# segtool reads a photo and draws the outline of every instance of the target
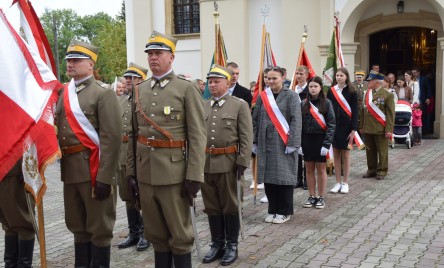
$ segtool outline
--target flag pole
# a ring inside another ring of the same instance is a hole
[[[266,18],[270,12],[270,8],[266,5],[264,5],[261,9],[261,13],[264,18],[264,20],[262,28],[261,51],[260,58],[260,64],[259,81],[258,94],[260,94],[263,90],[263,82],[264,60],[265,45],[266,37]],[[257,195],[257,188],[258,184],[257,177],[257,169],[258,157],[257,154],[254,158],[253,163],[253,173],[254,187],[253,191],[254,201],[253,199],[254,205],[256,205]]]
[[[264,61],[265,41],[266,37],[266,33],[265,18],[264,19],[264,23],[262,27],[262,37],[261,48],[260,65],[259,82],[259,86],[258,90],[259,90],[258,94],[260,94],[263,90],[263,81]],[[258,156],[256,155],[254,159],[253,169],[253,173],[254,187],[253,191],[254,201],[253,199],[254,205],[256,204],[257,196],[257,188],[258,184],[257,175],[257,166]]]
[[[38,213],[38,218],[39,232],[38,237],[39,235],[40,251],[41,267],[43,268],[47,268],[46,255],[46,251],[45,232],[44,218],[43,203],[43,199],[42,199],[35,205],[37,205]]]
[[[218,5],[216,1],[214,1],[214,10],[213,14],[215,23],[215,44],[214,63],[216,64],[220,64],[220,51],[219,44],[220,46],[219,33],[219,24],[218,17],[219,19]]]
[[[297,82],[296,81],[296,77],[297,67],[301,65],[302,58],[302,54],[304,49],[305,42],[308,35],[307,33],[308,29],[307,25],[304,25],[304,32],[302,36],[302,38],[301,45],[298,57],[296,67],[293,74],[290,87],[294,92],[296,87]]]

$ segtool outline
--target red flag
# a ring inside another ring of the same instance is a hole
[[[305,47],[304,47],[302,52],[300,58],[298,59],[297,66],[303,65],[307,67],[309,70],[309,74],[308,79],[310,79],[316,76],[316,74],[314,70],[306,52]]]
[[[53,107],[57,98],[56,89],[61,87],[55,76],[38,54],[31,49],[11,26],[2,12],[0,11],[0,58],[0,101],[0,114],[2,114],[0,125],[7,126],[2,132],[0,147],[0,181],[21,156],[23,156],[23,165],[26,172],[25,177],[26,187],[34,196],[38,203],[45,191],[44,170],[47,164],[54,160],[59,153],[55,131],[53,125],[49,123],[53,121]],[[31,177],[28,181],[26,176]],[[28,153],[23,155],[24,151]]]
[[[262,92],[263,87],[262,83],[263,77],[263,71],[267,68],[276,66],[276,62],[271,46],[270,35],[267,31],[266,33],[265,24],[263,27],[263,39],[261,51],[262,51],[261,56],[261,61],[260,68],[256,84],[254,90],[254,92],[252,102],[252,106],[253,108],[257,100],[258,95]]]

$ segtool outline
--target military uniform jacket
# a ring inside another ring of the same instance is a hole
[[[131,118],[132,120],[131,103],[131,96],[129,95],[123,95],[119,97],[120,109],[122,124],[122,137],[127,135],[129,140],[131,138],[132,130],[132,125]],[[127,156],[128,142],[129,141],[123,141],[122,139],[121,144],[120,159],[119,161],[120,165],[126,165]]]
[[[143,112],[152,120],[163,129],[171,133],[174,140],[188,140],[188,162],[184,151],[180,148],[152,148],[137,142],[136,160],[133,156],[132,140],[130,139],[128,144],[127,175],[135,175],[133,169],[135,163],[137,168],[137,177],[140,182],[152,185],[169,185],[181,183],[186,179],[203,182],[204,178],[203,174],[205,161],[206,132],[204,118],[203,100],[199,88],[189,81],[179,78],[172,72],[158,82],[151,78],[138,84],[138,101]],[[135,122],[140,136],[162,140],[168,140],[163,134],[154,129],[142,116],[137,105],[135,111],[137,119]]]
[[[245,167],[249,166],[251,155],[253,134],[252,121],[248,103],[241,99],[227,94],[217,102],[212,98],[204,103],[205,114],[205,118],[207,134],[207,147],[223,148],[225,147],[238,146],[238,153],[213,155],[206,153],[205,173],[221,173],[230,172],[235,170],[235,164],[241,165]]]
[[[96,181],[108,184],[114,184],[116,171],[118,167],[119,154],[121,139],[121,123],[119,111],[120,111],[117,97],[114,91],[110,89],[106,89],[100,86],[92,76],[78,85],[76,91],[77,91],[80,108],[98,133],[100,142],[100,161]],[[85,150],[80,152],[63,156],[61,162],[61,179],[67,184],[91,181],[89,165],[90,150]],[[63,89],[58,100],[56,112],[56,123],[58,130],[58,140],[61,149],[81,144],[70,126],[66,117],[64,105]]]
[[[373,115],[369,113],[367,107],[365,107],[364,112],[360,121],[360,127],[364,133],[369,134],[385,134],[386,132],[393,133],[394,123],[395,110],[394,99],[393,94],[389,92],[381,87],[377,92],[373,91],[373,102],[385,115],[386,119],[386,123],[385,127],[381,125]],[[365,98],[364,101],[365,104]]]
[[[368,83],[367,81],[363,81],[363,83],[358,85],[358,84],[356,81],[352,83],[357,92],[358,105],[358,109],[360,110],[363,108],[365,100],[365,95],[368,89]]]

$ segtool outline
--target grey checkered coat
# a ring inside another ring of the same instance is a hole
[[[258,159],[257,174],[258,172],[258,184],[262,182],[279,185],[295,185],[297,177],[297,156],[298,158],[297,150],[290,154],[285,154],[286,147],[284,143],[269,117],[266,110],[259,95],[253,113],[254,143],[257,143],[258,147],[257,155]],[[287,88],[283,88],[276,100],[279,109],[288,122],[290,130],[288,142],[287,146],[299,148],[301,143],[302,120],[301,115],[300,100],[297,93]]]

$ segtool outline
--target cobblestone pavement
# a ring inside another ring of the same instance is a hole
[[[253,193],[245,184],[244,223],[246,238],[239,243],[239,258],[231,267],[427,267],[444,267],[444,140],[424,140],[422,145],[408,149],[403,145],[396,145],[396,149],[389,149],[390,159],[389,175],[382,181],[361,178],[366,170],[365,151],[352,151],[352,165],[349,194],[326,194],[326,205],[325,209],[303,208],[302,204],[309,195],[306,191],[299,189],[295,190],[294,197],[295,213],[286,224],[271,224],[263,222],[267,212],[267,204],[253,205]],[[74,261],[73,235],[65,227],[61,184],[58,165],[54,165],[47,169],[47,181],[48,189],[44,199],[47,257],[48,267],[73,267]],[[119,200],[111,258],[111,267],[153,267],[154,255],[152,248],[144,252],[137,252],[134,248],[119,250],[115,245],[124,238],[127,232],[124,203]],[[203,211],[202,198],[198,196],[196,213],[197,223],[203,254],[207,251],[210,239],[207,218]],[[219,262],[202,265],[193,251],[193,267],[217,267]],[[35,246],[34,266],[39,268],[39,246]],[[4,233],[0,232],[0,252],[4,251]],[[333,177],[328,177],[328,190],[336,183]],[[259,191],[258,200],[264,195],[263,191]],[[246,178],[251,180],[251,173],[247,173]]]

